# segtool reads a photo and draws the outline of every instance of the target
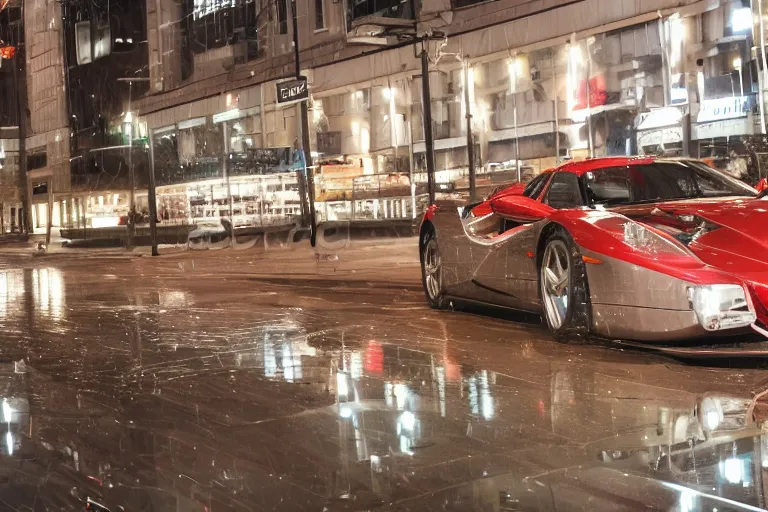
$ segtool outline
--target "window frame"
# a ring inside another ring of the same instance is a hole
[[[532,181],[528,183],[523,191],[522,195],[531,199],[536,200],[540,197],[543,191],[547,186],[548,182],[554,173],[549,172],[545,173],[542,173],[535,177]],[[530,187],[530,193],[527,193],[529,189]]]
[[[277,16],[278,32],[280,35],[284,35],[288,34],[288,0],[277,0],[276,4]]]
[[[328,28],[326,23],[325,14],[325,0],[315,0],[314,4],[315,6],[315,32],[322,31],[326,30]]]
[[[559,171],[554,173],[549,182],[543,197],[542,202],[553,208],[558,210],[582,208],[588,205],[582,185],[582,182],[578,175],[572,172],[566,171]],[[577,185],[577,189],[581,200],[581,204],[577,206],[561,207],[557,207],[550,204],[550,194],[559,176],[568,176],[573,178]]]

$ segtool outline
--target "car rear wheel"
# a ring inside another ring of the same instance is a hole
[[[547,239],[539,271],[540,292],[543,308],[543,316],[550,330],[557,336],[586,335],[589,330],[591,310],[585,265],[577,246],[564,230],[558,229]]]
[[[442,261],[438,246],[436,234],[432,231],[429,231],[423,235],[421,255],[422,279],[425,292],[430,307],[437,309],[444,309],[445,298],[443,288],[443,274]]]

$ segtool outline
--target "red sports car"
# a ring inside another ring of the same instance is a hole
[[[567,163],[543,173],[526,185],[514,185],[492,195],[487,200],[466,206],[450,201],[439,201],[427,210],[420,230],[420,249],[424,289],[431,307],[443,308],[456,299],[489,304],[541,314],[555,335],[592,333],[606,337],[648,341],[668,341],[718,334],[748,332],[750,328],[768,337],[768,196],[695,160],[648,158],[606,158]]]

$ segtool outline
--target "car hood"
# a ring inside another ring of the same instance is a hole
[[[646,205],[629,206],[613,209],[617,213],[622,214],[636,221],[664,230],[680,240],[705,263],[727,271],[743,274],[761,273],[768,280],[768,264],[763,256],[768,249],[768,201],[749,198],[725,198],[717,199],[665,202]]]

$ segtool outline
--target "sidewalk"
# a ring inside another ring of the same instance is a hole
[[[151,257],[151,247],[121,248],[68,248],[52,242],[45,254],[36,254],[34,241],[15,244],[0,244],[0,266],[24,267],[44,265],[66,268],[92,266],[95,272],[108,262],[117,260],[139,267],[142,276],[159,278],[193,274],[198,278],[232,279],[279,280],[287,282],[299,279],[326,279],[343,277],[347,280],[389,281],[396,285],[412,287],[420,278],[420,267],[417,237],[395,238],[390,237],[361,240],[341,240],[331,243],[320,243],[313,249],[307,240],[293,243],[245,244],[220,249],[192,250],[183,245],[163,245],[159,247],[160,257]]]

